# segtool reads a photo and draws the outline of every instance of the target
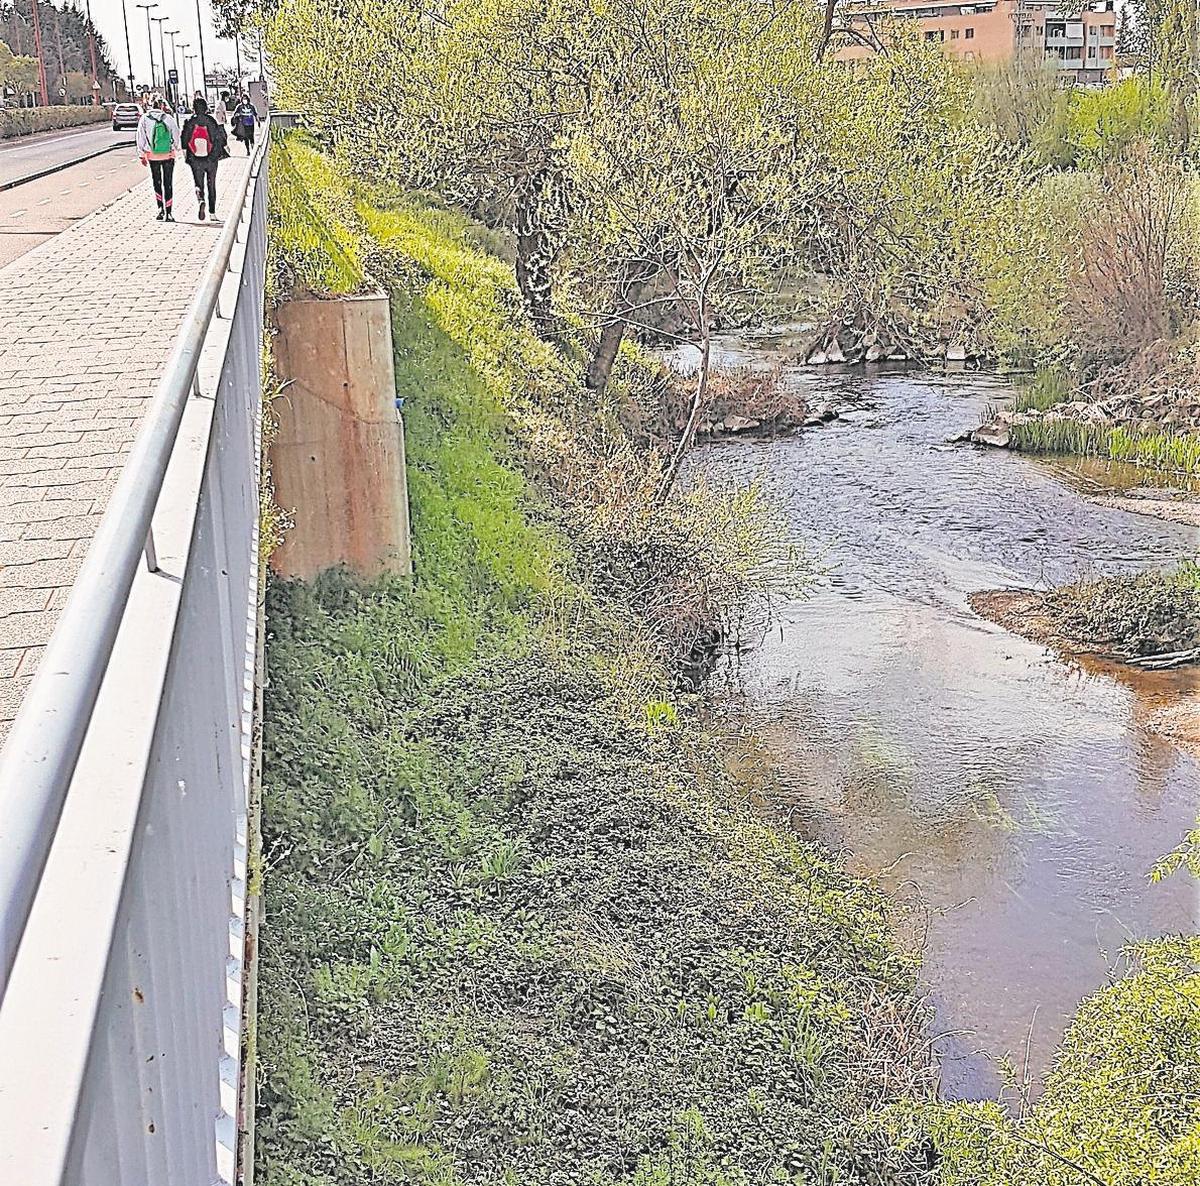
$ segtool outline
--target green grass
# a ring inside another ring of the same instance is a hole
[[[1190,474],[1200,474],[1200,437],[1192,434],[1141,432],[1068,420],[1052,420],[1012,425],[1011,441],[1013,448],[1030,453],[1093,456]]]
[[[268,281],[270,299],[277,300],[294,292],[325,296],[349,295],[363,289],[366,279],[359,238],[354,229],[354,209],[346,181],[329,161],[296,132],[274,132],[270,168],[270,197],[268,232],[271,245],[271,266]]]
[[[1033,380],[1018,388],[1013,397],[1013,411],[1019,413],[1033,411],[1044,411],[1070,400],[1073,395],[1068,379],[1059,371],[1044,368],[1038,370]]]
[[[525,373],[547,350],[526,329],[507,276],[458,233],[460,222],[434,211],[363,212],[391,276],[398,389],[405,397],[416,579],[364,587],[334,572],[310,586],[272,585],[264,742],[267,923],[262,938],[258,1160],[264,1186],[357,1186],[362,1183],[498,1186],[752,1186],[772,1182],[914,1182],[921,1157],[893,1152],[865,1122],[923,1066],[912,965],[891,946],[884,900],[821,852],[759,822],[726,766],[724,740],[707,737],[677,708],[634,616],[595,590],[553,503],[524,476],[531,448],[571,447],[540,403],[571,375],[558,364]]]

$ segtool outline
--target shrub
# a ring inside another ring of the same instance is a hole
[[[111,118],[108,110],[103,107],[88,106],[56,106],[32,108],[0,108],[0,140],[18,136],[107,122]]]
[[[1188,328],[1196,316],[1200,286],[1200,261],[1195,244],[1199,218],[1196,184],[1190,172],[1177,162],[1164,159],[1143,142],[1103,170],[1100,187],[1082,207],[1083,231],[1079,248],[1084,263],[1078,281],[1068,292],[1068,312],[1077,329],[1085,373],[1122,363],[1140,351],[1162,346]]]
[[[1139,77],[1132,77],[1097,90],[1077,90],[1071,96],[1067,120],[1067,136],[1074,150],[1076,163],[1086,169],[1114,161],[1140,140],[1160,144],[1170,120],[1169,99],[1166,91],[1160,83]]]
[[[1173,573],[1150,573],[1085,580],[1051,590],[1045,597],[1044,606],[1064,635],[1074,641],[1128,657],[1146,656],[1188,650],[1200,645],[1200,591],[1196,584],[1193,566]]]
[[[910,1140],[933,1141],[941,1156],[939,1186],[1189,1186],[1200,1179],[1200,984],[1200,940],[1184,938],[1135,945],[1129,953],[1133,966],[1128,975],[1084,1000],[1060,1048],[1040,1099],[1017,1120],[993,1102],[911,1109],[898,1118],[897,1127]]]

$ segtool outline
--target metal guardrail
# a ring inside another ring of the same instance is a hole
[[[0,759],[0,1182],[34,1186],[204,1186],[233,1182],[241,1097],[242,988],[247,882],[247,816],[251,766],[258,596],[258,476],[269,127],[264,127],[170,359]]]
[[[240,184],[234,208],[240,213],[223,227],[217,248],[184,321],[184,326],[46,651],[0,755],[0,1000],[9,974],[123,616],[134,576],[150,536],[151,522],[189,395],[195,391],[200,355],[242,225],[247,193],[258,175],[271,132],[265,127],[253,159]]]

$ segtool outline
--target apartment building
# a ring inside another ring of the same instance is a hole
[[[901,17],[914,21],[927,41],[935,42],[949,54],[967,61],[1004,61],[1022,50],[1038,51],[1061,68],[1064,83],[1098,85],[1113,78],[1115,69],[1116,19],[1113,0],[1096,0],[1079,8],[1064,7],[1059,3],[1040,3],[1035,0],[986,0],[976,3],[900,0],[850,0],[842,9],[842,21],[869,40],[886,41],[888,21]],[[849,62],[874,52],[866,45],[856,43],[843,46],[836,56]]]

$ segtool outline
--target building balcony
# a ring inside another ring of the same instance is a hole
[[[1057,35],[1053,36],[1047,35],[1045,39],[1045,46],[1049,49],[1068,48],[1066,47],[1078,48],[1082,48],[1084,44],[1084,40],[1082,36],[1072,37]]]

